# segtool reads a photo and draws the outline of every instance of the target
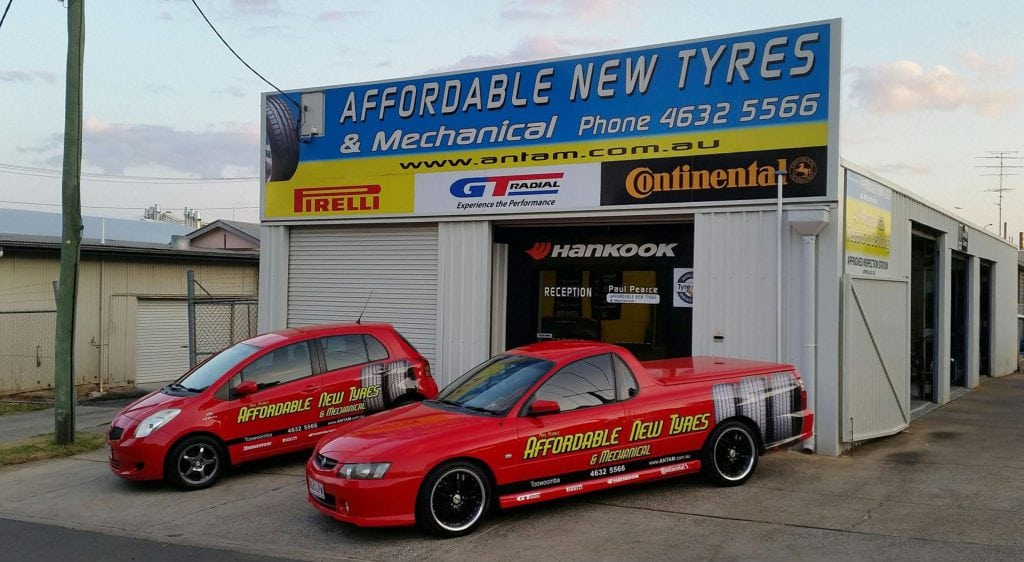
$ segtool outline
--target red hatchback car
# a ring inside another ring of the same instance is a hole
[[[391,407],[435,397],[438,391],[426,359],[389,324],[340,324],[287,329],[263,334],[229,347],[189,371],[178,380],[128,405],[112,422],[108,437],[111,471],[128,480],[167,480],[184,489],[200,489],[213,485],[228,465],[313,447],[318,439],[342,424]]]

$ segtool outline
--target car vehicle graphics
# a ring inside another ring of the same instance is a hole
[[[336,519],[362,526],[418,525],[446,537],[472,532],[492,506],[508,508],[631,483],[701,472],[718,485],[739,486],[753,475],[760,453],[811,437],[813,420],[799,376],[791,365],[711,357],[699,357],[640,362],[623,347],[590,341],[549,341],[513,349],[491,358],[448,385],[437,398],[355,422],[319,441],[306,467],[308,499],[315,508]]]
[[[288,329],[267,333],[233,345],[190,370],[179,379],[125,407],[112,421],[108,436],[110,470],[127,480],[152,480],[165,479],[184,489],[198,489],[213,485],[229,465],[314,446],[316,440],[341,425],[385,409],[436,396],[437,390],[427,360],[388,324],[366,323],[325,325]]]

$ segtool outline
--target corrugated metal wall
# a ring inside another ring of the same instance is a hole
[[[695,218],[693,354],[771,360],[776,357],[776,292],[778,273],[776,262],[777,219],[774,211],[698,213]]]
[[[843,441],[852,442],[893,434],[905,428],[910,421],[910,348],[908,282],[904,279],[846,278],[848,297],[844,305],[845,312],[843,330],[845,341],[843,403]]]
[[[5,256],[0,259],[0,394],[25,391],[50,387],[53,383],[55,324],[56,305],[52,285],[57,273],[57,262],[40,256],[21,254],[8,249]]]
[[[111,258],[98,261],[92,258],[84,259],[80,271],[79,307],[77,315],[76,350],[76,379],[87,384],[101,378],[104,387],[134,384],[136,363],[137,301],[139,297],[184,297],[188,294],[186,272],[190,269],[194,271],[196,281],[214,296],[254,296],[257,291],[258,264],[250,262],[195,262],[149,258],[144,261],[129,257]],[[187,334],[187,323],[180,329]]]
[[[439,224],[439,267],[441,299],[440,304],[439,340],[444,353],[438,367],[433,371],[440,385],[445,385],[489,357],[491,291],[492,251],[490,222],[482,221],[466,222],[448,222]]]
[[[961,222],[897,187],[867,173],[860,174],[893,189],[890,277],[905,282],[911,280],[913,228],[917,227],[938,234],[938,268],[936,344],[937,348],[935,401],[941,404],[950,400],[951,269],[952,253],[959,250],[959,229]],[[1017,264],[1015,247],[984,231],[967,224],[969,244],[964,252],[968,257],[968,303],[967,387],[977,386],[981,350],[979,345],[980,305],[979,272],[981,259],[994,262],[992,286],[991,361],[992,373],[997,376],[1016,371],[1016,279]],[[875,345],[865,338],[847,331],[843,343],[844,368],[843,435],[852,442],[861,437],[857,425],[863,428],[867,420],[896,419],[896,406],[884,392],[857,390],[863,374],[862,353]],[[900,343],[903,357],[910,357],[910,343],[905,322],[880,322],[874,339]],[[909,320],[908,292],[893,291],[886,296],[874,295],[876,309],[905,310]],[[850,303],[852,279],[847,274],[843,282],[844,301]],[[844,309],[844,326],[849,324],[849,315],[857,313],[848,303]],[[887,384],[886,379],[875,377],[875,385]],[[910,389],[899,389],[908,401]],[[898,430],[901,424],[894,424],[893,431]],[[875,431],[875,436],[886,432]],[[860,173],[857,169],[847,173]]]
[[[157,257],[118,257],[111,255],[84,254],[80,263],[75,340],[75,382],[81,385],[124,386],[135,382],[136,301],[138,297],[186,297],[186,270],[194,269],[197,280],[212,293],[219,296],[251,296],[256,294],[257,264],[253,262],[227,262],[195,261]],[[58,276],[59,258],[57,254],[7,248],[0,262],[0,310],[22,310],[30,306],[34,309],[55,310],[52,283]],[[40,381],[38,387],[47,388],[53,385],[52,367],[32,379]],[[52,343],[54,327],[37,328],[40,338]],[[0,369],[0,391],[11,386]]]

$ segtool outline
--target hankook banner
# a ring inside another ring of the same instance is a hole
[[[792,173],[800,156],[811,158],[818,175],[827,177],[838,116],[839,19],[723,36],[493,68],[395,80],[263,95],[265,168],[261,214],[265,221],[421,215],[531,213],[624,204],[765,198],[764,170],[784,165]],[[651,170],[649,178],[637,171],[637,189],[651,192],[645,197],[611,197],[611,186],[624,180],[618,176],[645,167]],[[830,189],[822,176],[806,186],[792,177],[787,196],[826,196]],[[544,191],[544,181],[562,181],[557,199],[525,195],[529,190]],[[582,185],[568,179],[575,167],[593,167],[596,178]],[[675,189],[675,182],[700,181],[707,169],[707,187]],[[739,154],[757,154],[752,161]]]

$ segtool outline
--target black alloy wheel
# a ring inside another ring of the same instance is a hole
[[[168,480],[180,488],[187,490],[196,490],[206,488],[213,485],[218,479],[222,473],[226,457],[220,444],[213,439],[205,436],[193,436],[187,438],[176,445],[168,456],[165,468],[165,475]]]
[[[748,426],[736,420],[725,422],[714,430],[705,445],[702,455],[702,471],[711,481],[722,486],[738,486],[747,481],[754,473],[758,459],[758,445],[753,433]]]
[[[447,537],[460,536],[471,532],[482,521],[489,505],[491,488],[488,478],[473,464],[466,462],[449,462],[431,472],[421,488],[417,504],[417,521],[429,531],[435,534]]]

